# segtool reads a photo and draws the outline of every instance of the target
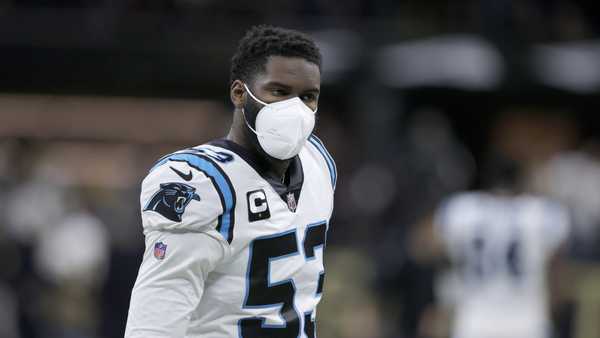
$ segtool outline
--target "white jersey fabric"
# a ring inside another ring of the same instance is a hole
[[[236,338],[295,337],[313,338],[315,334],[316,307],[320,300],[324,279],[323,253],[329,221],[333,210],[333,197],[336,180],[335,164],[321,142],[313,135],[290,165],[289,185],[264,177],[260,162],[241,147],[230,141],[220,140],[164,156],[152,169],[142,183],[141,202],[143,227],[146,238],[146,251],[132,293],[125,338],[180,337]]]
[[[549,326],[546,279],[546,268],[548,260],[568,235],[568,213],[561,205],[539,197],[527,196],[510,197],[483,193],[462,193],[452,197],[440,208],[435,222],[455,268],[459,286],[453,330],[453,338],[548,338]]]

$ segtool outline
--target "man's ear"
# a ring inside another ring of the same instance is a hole
[[[236,109],[241,109],[244,105],[246,99],[245,95],[246,91],[243,85],[243,82],[239,80],[234,80],[231,85],[230,88],[230,97],[231,101]]]

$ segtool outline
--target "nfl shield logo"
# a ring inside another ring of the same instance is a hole
[[[293,193],[291,191],[287,196],[287,204],[290,211],[295,212],[297,207],[297,205],[295,197]]]
[[[166,253],[167,245],[162,242],[158,242],[155,244],[154,251],[154,257],[160,260],[164,259]]]

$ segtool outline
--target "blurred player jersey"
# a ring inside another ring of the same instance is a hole
[[[333,206],[336,172],[335,164],[319,139],[312,136],[290,165],[288,184],[264,176],[259,161],[242,147],[228,140],[220,140],[167,155],[156,164],[142,183],[141,201],[143,226],[146,239],[146,249],[132,295],[125,337],[236,337],[248,338],[281,337],[315,337],[316,307],[320,300],[324,281],[323,250]]]
[[[450,198],[437,213],[435,223],[455,268],[458,286],[453,331],[454,338],[548,338],[549,330],[546,278],[547,261],[567,237],[569,224],[567,211],[559,204],[537,197],[523,195],[514,197],[495,195],[484,193],[463,193]]]

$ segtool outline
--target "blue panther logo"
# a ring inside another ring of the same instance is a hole
[[[195,193],[196,189],[189,185],[182,183],[164,183],[160,185],[160,189],[152,198],[143,211],[151,210],[159,213],[170,220],[177,222],[181,222],[183,213],[188,204],[193,200],[200,201],[200,197]]]

